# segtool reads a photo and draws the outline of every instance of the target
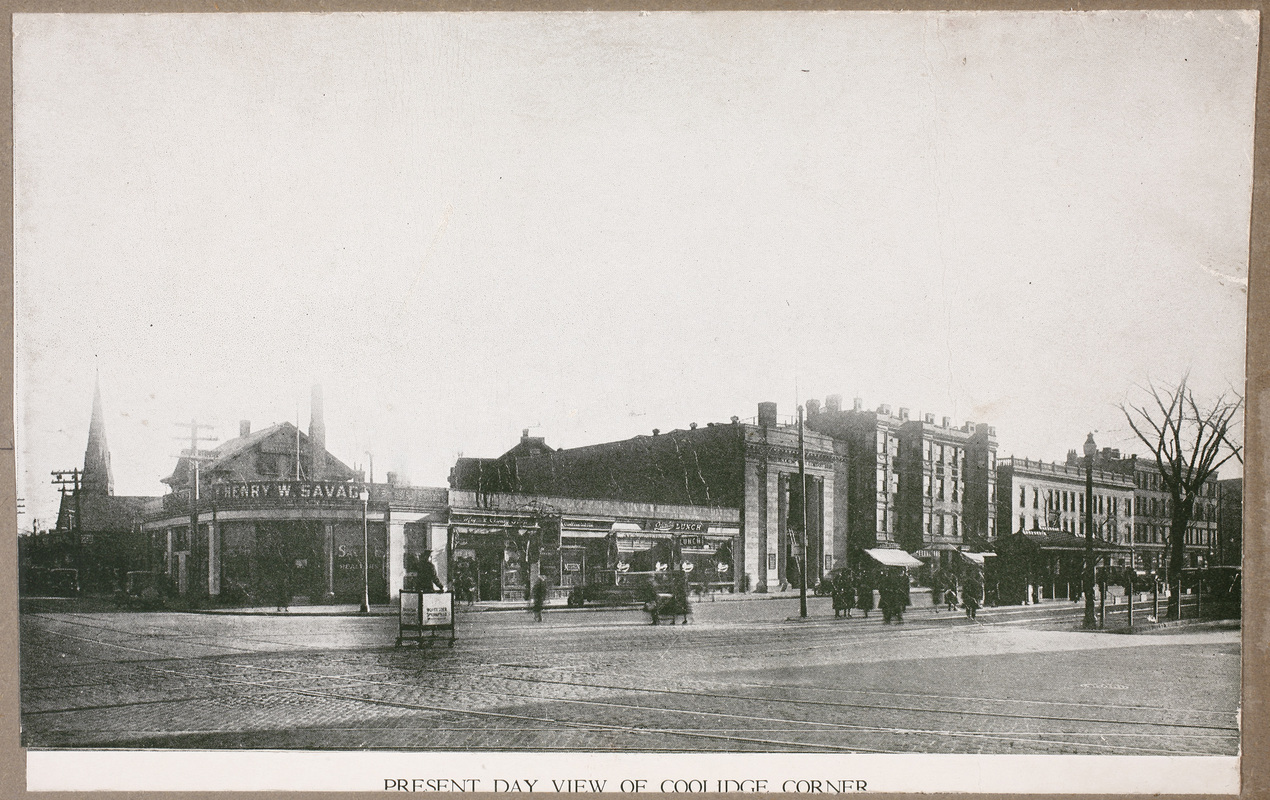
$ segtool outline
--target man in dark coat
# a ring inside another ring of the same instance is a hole
[[[531,592],[531,597],[532,609],[535,615],[535,621],[541,622],[547,593],[547,585],[545,580],[539,578],[534,582]]]
[[[435,569],[430,560],[430,554],[425,551],[421,556],[418,571],[418,582],[419,590],[425,593],[444,592],[444,586],[440,583]]]

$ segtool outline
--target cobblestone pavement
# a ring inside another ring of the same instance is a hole
[[[550,613],[541,625],[519,612],[460,614],[457,646],[393,647],[397,622],[388,617],[29,613],[21,617],[23,744],[35,748],[98,747],[567,750],[1142,754],[1236,754],[1240,650],[1237,629],[1184,629],[1134,637],[1080,632],[1040,615],[1036,624],[974,623],[956,616],[917,616],[902,626],[885,626],[877,619],[834,620],[816,599],[808,623],[789,620],[798,603],[700,603],[692,624],[651,626],[637,610]]]

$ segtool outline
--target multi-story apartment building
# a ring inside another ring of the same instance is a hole
[[[1172,501],[1154,458],[1140,458],[1135,454],[1122,456],[1120,449],[1104,448],[1095,457],[1095,468],[1114,472],[1130,479],[1134,487],[1134,518],[1133,541],[1136,567],[1147,570],[1166,569],[1172,522]],[[1185,567],[1200,566],[1213,560],[1218,542],[1218,479],[1214,474],[1204,485],[1196,502],[1190,525],[1184,535]],[[1069,465],[1083,465],[1083,457],[1071,450],[1066,458]]]
[[[1080,594],[1087,541],[1086,503],[1090,503],[1093,521],[1094,550],[1101,565],[1126,566],[1132,556],[1134,483],[1126,476],[1102,469],[1094,469],[1092,498],[1086,498],[1086,469],[1077,466],[1012,457],[997,461],[997,518],[999,525],[996,572],[1000,602],[1013,603],[1045,598],[1074,598]]]
[[[937,424],[932,413],[913,419],[905,407],[893,414],[888,404],[869,411],[858,397],[850,410],[842,410],[840,396],[830,395],[822,410],[816,401],[808,401],[808,426],[848,445],[849,473],[848,519],[853,543],[871,538],[878,547],[896,547],[931,558],[933,567],[945,566],[959,549],[984,549],[995,534],[995,429],[988,425],[968,423],[957,429],[946,416]]]
[[[997,474],[998,518],[1004,523],[1009,520],[1014,532],[1056,532],[1084,538],[1086,531],[1086,470],[1078,464],[1062,464],[1013,457],[999,460]],[[1093,496],[1092,507],[1095,538],[1113,544],[1130,545],[1134,528],[1134,483],[1127,476],[1095,466],[1093,473]]]

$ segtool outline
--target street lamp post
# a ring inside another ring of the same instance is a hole
[[[360,492],[359,497],[363,504],[363,512],[362,516],[363,528],[363,596],[360,608],[361,613],[369,613],[369,589],[368,574],[369,552],[368,529],[368,508],[369,492],[364,486]]]
[[[803,408],[800,404],[798,411],[799,472],[800,488],[800,511],[801,531],[800,535],[801,557],[800,580],[800,619],[806,619],[808,615],[807,606],[807,576],[809,566],[807,532],[807,486],[805,466],[805,450],[803,424]]]
[[[1091,432],[1083,446],[1086,459],[1085,530],[1085,558],[1083,579],[1085,599],[1085,609],[1083,623],[1084,629],[1092,629],[1096,628],[1095,609],[1093,594],[1094,581],[1093,506],[1093,463],[1097,448]]]

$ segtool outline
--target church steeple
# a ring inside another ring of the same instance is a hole
[[[110,455],[107,443],[101,397],[99,378],[95,383],[92,414],[85,456],[81,489],[84,493],[91,495],[113,495],[113,478],[110,462]]]

